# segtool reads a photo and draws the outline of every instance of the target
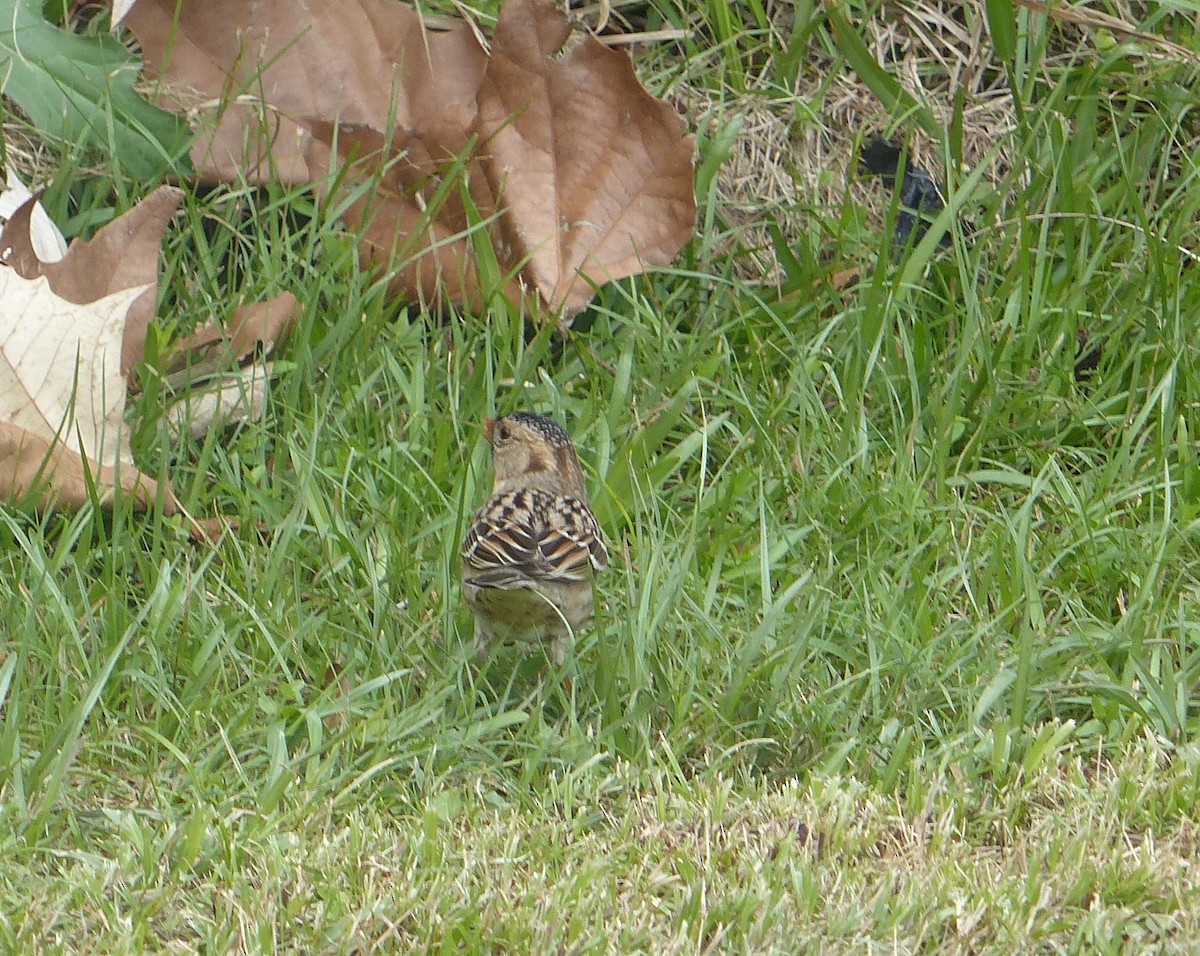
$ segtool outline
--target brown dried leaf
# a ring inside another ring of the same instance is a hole
[[[158,252],[166,228],[184,193],[177,188],[161,186],[126,213],[104,227],[90,240],[73,242],[60,262],[42,262],[35,254],[30,236],[30,219],[34,203],[27,203],[13,215],[0,234],[0,261],[28,280],[44,274],[54,295],[77,305],[85,305],[136,286],[144,290],[131,304],[125,319],[120,358],[120,372],[126,376],[143,357],[146,332],[155,315]]]
[[[173,388],[186,387],[188,383],[223,370],[233,369],[254,355],[269,355],[287,342],[304,309],[293,293],[284,292],[269,300],[237,307],[233,310],[228,326],[215,322],[201,328],[173,345],[161,364]]]
[[[457,190],[449,190],[440,204],[432,195],[441,178],[431,164],[415,164],[411,153],[386,142],[383,135],[368,127],[314,123],[309,155],[313,168],[346,168],[346,182],[371,184],[348,205],[344,216],[350,228],[358,233],[360,246],[371,263],[395,270],[390,284],[394,292],[436,305],[446,299],[477,311],[483,304],[465,210]],[[511,301],[520,301],[524,290],[515,278],[502,290]]]
[[[174,345],[162,362],[166,383],[173,392],[184,393],[167,408],[166,419],[176,437],[186,431],[192,439],[199,440],[215,427],[222,428],[242,421],[262,419],[266,405],[267,384],[273,372],[273,364],[264,360],[290,336],[303,311],[300,301],[291,292],[284,292],[270,300],[234,308],[228,327],[218,322],[208,324]]]
[[[221,115],[214,129],[193,147],[192,158],[203,182],[248,181],[312,182],[326,172],[309,168],[307,151],[311,119],[367,126],[379,131],[395,128],[438,161],[457,154],[466,145],[475,96],[484,67],[484,54],[467,25],[442,33],[425,32],[419,13],[395,0],[313,0],[301,6],[289,0],[216,0],[179,4],[174,0],[140,0],[124,21],[141,43],[148,71],[177,87],[187,87],[213,99],[210,108],[228,106],[239,97],[244,101]]]
[[[193,544],[215,546],[227,534],[237,532],[241,526],[240,520],[230,516],[219,515],[209,518],[189,518],[189,537]]]
[[[669,105],[651,96],[639,83],[626,54],[607,48],[586,32],[574,31],[549,0],[508,0],[498,21],[491,57],[479,95],[479,130],[486,143],[485,174],[506,207],[503,223],[517,259],[529,258],[524,272],[552,309],[570,316],[583,309],[593,296],[591,287],[669,263],[694,230],[695,207],[692,176],[693,145],[682,120]]]
[[[223,108],[210,132],[200,138],[191,153],[202,183],[271,181],[324,184],[347,159],[357,160],[352,183],[382,178],[373,199],[359,198],[346,214],[352,229],[361,229],[361,242],[369,260],[387,269],[399,262],[391,285],[398,293],[433,302],[445,291],[455,301],[469,302],[478,284],[458,217],[444,206],[434,218],[426,212],[437,186],[436,172],[468,148],[476,111],[475,99],[487,56],[467,25],[439,34],[425,31],[419,13],[393,0],[329,0],[309,4],[305,13],[280,0],[249,4],[236,0],[184,5],[177,13],[175,0],[141,0],[125,21],[142,43],[148,69],[175,87],[188,87],[212,98],[212,108]],[[385,150],[382,130],[394,131]]]
[[[606,49],[589,35],[560,53],[571,29],[550,0],[509,0],[502,11],[490,61],[466,24],[444,33],[426,32],[419,14],[393,0],[316,0],[299,7],[290,0],[222,0],[178,5],[175,0],[140,0],[126,20],[143,47],[148,70],[173,88],[188,87],[211,99],[203,107],[219,114],[211,130],[192,152],[202,181],[330,182],[346,161],[356,161],[349,184],[371,184],[370,194],[352,204],[348,217],[370,259],[390,269],[398,262],[392,284],[398,292],[432,303],[441,295],[475,308],[482,297],[462,207],[452,189],[441,205],[434,202],[445,166],[466,160],[472,202],[485,218],[493,216],[492,235],[501,267],[522,277],[552,309],[574,315],[590,301],[592,286],[668,263],[692,232],[695,210],[692,189],[692,145],[680,117],[638,85],[627,55]],[[523,293],[515,281],[503,291],[512,299]],[[508,207],[497,210],[501,189]],[[478,134],[482,153],[472,153]]]
[[[156,482],[129,465],[115,469],[83,458],[60,443],[52,443],[9,422],[0,422],[0,499],[16,506],[28,506],[38,510],[56,507],[65,510],[80,510],[89,500],[89,484],[94,487],[102,505],[110,505],[117,487],[126,495],[132,495],[135,508],[148,511],[156,502],[160,491]],[[164,501],[163,511],[167,514],[179,513],[180,507],[169,486],[163,489]]]

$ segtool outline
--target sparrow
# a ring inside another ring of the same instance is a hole
[[[552,661],[561,668],[574,634],[589,624],[593,611],[592,577],[608,565],[608,551],[592,511],[579,461],[571,438],[561,425],[539,414],[519,412],[484,421],[484,435],[492,450],[494,481],[491,498],[475,513],[462,546],[462,591],[475,619],[475,652],[485,658],[495,640],[542,641]]]

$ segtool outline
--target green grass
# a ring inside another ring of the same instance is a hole
[[[952,201],[969,208],[980,235],[937,254],[934,239],[901,253],[852,193],[790,236],[784,294],[744,278],[707,181],[726,142],[703,136],[700,230],[674,270],[604,288],[567,341],[525,333],[524,317],[499,300],[477,315],[432,316],[388,299],[381,281],[359,269],[353,244],[301,191],[228,189],[189,197],[163,247],[161,337],[289,288],[306,304],[262,422],[173,449],[147,394],[136,448],[143,471],[167,477],[190,512],[237,516],[241,528],[214,548],[191,546],[182,520],[128,512],[0,516],[0,949],[15,952],[1134,952],[1195,949],[1200,648],[1200,475],[1197,464],[1200,173],[1194,73],[1159,59],[1138,75],[1120,48],[1044,67],[1045,50],[1020,34],[1011,81],[1022,106],[1005,179],[956,176]],[[576,436],[612,552],[596,629],[578,641],[573,688],[541,660],[504,650],[476,669],[456,561],[466,519],[489,487],[482,418],[520,407],[554,414]],[[774,52],[809,42],[837,54],[837,36],[816,10],[772,34],[755,4],[651,7],[644,26],[692,26],[697,62],[662,50],[647,83],[663,90],[682,75],[732,99]],[[58,221],[93,229],[131,184],[77,183],[66,165],[45,197]],[[1075,375],[1080,328],[1102,352],[1091,377]],[[838,293],[823,280],[833,262],[860,265],[858,282]],[[820,111],[796,109],[798,134]]]

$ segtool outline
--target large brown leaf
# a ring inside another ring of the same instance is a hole
[[[470,225],[460,191],[472,167],[460,168],[459,180],[435,196],[445,170],[440,174],[431,162],[414,163],[409,152],[399,151],[372,127],[314,122],[309,154],[312,166],[330,168],[344,164],[346,182],[357,184],[343,214],[369,261],[394,268],[393,289],[400,294],[439,306],[445,298],[475,312],[484,306],[481,284],[470,242]],[[476,192],[486,212],[494,207],[487,184],[480,173]],[[523,298],[522,284],[514,278],[507,280],[502,290],[513,302]]]
[[[628,57],[581,33],[563,50],[572,29],[550,0],[509,0],[502,11],[489,59],[465,24],[442,34],[426,30],[418,13],[394,0],[258,0],[139,0],[125,21],[143,46],[148,71],[166,80],[168,89],[191,88],[220,111],[192,152],[202,181],[327,182],[345,162],[354,164],[347,180],[360,191],[347,216],[369,258],[394,270],[393,288],[428,302],[443,294],[470,307],[479,305],[482,291],[457,187],[440,190],[447,164],[455,164],[479,214],[489,222],[501,269],[522,279],[555,314],[574,315],[590,300],[593,286],[670,262],[693,230],[692,144],[678,115],[639,86]],[[522,289],[513,281],[503,291],[517,297]]]
[[[486,57],[468,26],[441,33],[425,32],[420,16],[411,8],[391,0],[261,0],[252,4],[241,0],[139,0],[124,21],[141,43],[148,70],[178,87],[190,88],[209,98],[222,111],[191,151],[202,181],[210,183],[233,181],[305,183],[321,179],[328,170],[310,167],[308,150],[312,121],[368,126],[377,131],[394,130],[394,146],[414,150],[413,162],[456,155],[465,145]]]
[[[586,32],[572,29],[550,0],[510,0],[496,28],[491,57],[479,95],[479,130],[486,143],[485,173],[507,209],[502,221],[516,255],[527,263],[524,273],[553,308],[572,316],[592,299],[591,283],[597,285],[668,264],[692,233],[695,214],[692,168],[693,143],[685,134],[685,123],[669,105],[651,96],[638,82],[626,54],[607,48]]]

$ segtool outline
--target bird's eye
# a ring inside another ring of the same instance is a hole
[[[500,441],[506,441],[511,437],[509,428],[504,425],[500,425],[497,430],[497,436]]]

